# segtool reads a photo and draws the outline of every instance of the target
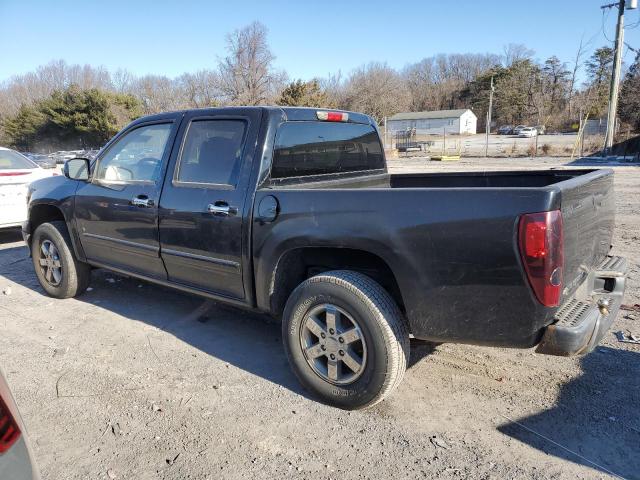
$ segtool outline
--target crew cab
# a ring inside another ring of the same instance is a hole
[[[363,114],[310,108],[230,107],[164,113],[138,119],[118,133],[93,160],[71,159],[64,165],[64,176],[34,182],[29,191],[29,219],[22,228],[40,284],[52,297],[67,298],[81,294],[89,285],[91,268],[103,268],[245,308],[266,312],[282,320],[284,349],[300,382],[325,402],[344,408],[365,408],[381,400],[399,384],[408,362],[410,337],[432,341],[537,349],[541,353],[559,355],[583,354],[591,351],[609,328],[622,301],[627,268],[626,259],[610,255],[614,218],[613,170],[564,170],[418,174],[389,174],[375,121]]]

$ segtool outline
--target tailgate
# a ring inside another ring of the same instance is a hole
[[[600,264],[611,248],[615,217],[615,205],[613,175],[613,169],[604,169],[590,172],[556,184],[561,194],[561,208],[563,219],[564,241],[564,282],[563,299],[570,297],[582,282],[586,279],[588,272]]]

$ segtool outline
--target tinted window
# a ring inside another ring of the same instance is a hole
[[[172,128],[172,124],[155,124],[141,127],[129,132],[112,146],[100,160],[94,178],[107,182],[154,182],[158,180],[161,171],[163,154]]]
[[[385,168],[381,144],[375,129],[370,125],[330,122],[289,122],[281,125],[277,134],[271,176],[276,178],[359,171]]]
[[[191,122],[186,136],[176,178],[180,182],[231,185],[236,184],[241,162],[240,162],[246,123],[241,120],[200,120]]]
[[[38,166],[22,155],[18,153],[11,150],[0,150],[0,169],[33,169]]]

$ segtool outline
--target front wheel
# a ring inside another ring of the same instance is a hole
[[[327,403],[345,409],[357,409],[369,407],[381,401],[400,383],[406,368],[409,355],[409,335],[406,321],[393,299],[380,285],[365,275],[350,271],[331,271],[310,278],[298,286],[287,301],[283,318],[283,340],[286,353],[293,370],[305,388],[316,394]]]
[[[90,266],[77,260],[73,253],[71,241],[65,222],[61,221],[53,221],[38,226],[34,233],[32,243],[32,258],[37,277],[41,286],[50,296],[61,299],[74,297],[84,292],[89,284],[91,271]]]

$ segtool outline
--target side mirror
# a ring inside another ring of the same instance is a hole
[[[90,160],[85,158],[73,158],[65,162],[63,168],[63,173],[67,178],[75,180],[85,181],[89,181],[90,164]]]

